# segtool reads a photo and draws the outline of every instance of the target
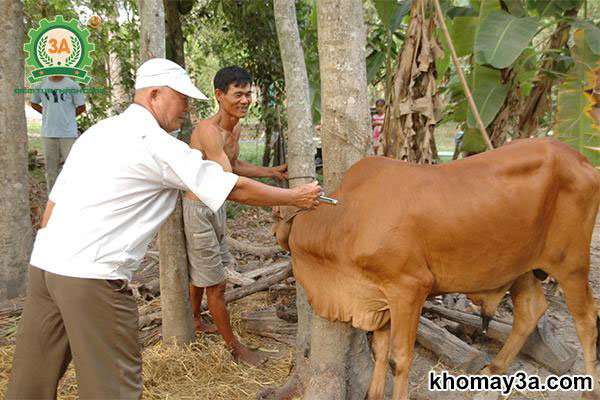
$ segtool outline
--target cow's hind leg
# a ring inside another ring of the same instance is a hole
[[[422,307],[431,289],[433,280],[430,274],[419,279],[409,278],[405,279],[403,283],[386,294],[389,300],[391,317],[390,360],[394,379],[393,400],[408,399],[408,378],[413,355],[414,346]]]
[[[515,279],[510,289],[512,299],[514,307],[514,313],[513,326],[510,335],[502,348],[492,361],[482,372],[485,374],[504,374],[508,366],[519,352],[530,334],[534,330],[539,319],[548,307],[540,281],[535,278],[531,271]]]
[[[388,366],[390,347],[390,322],[379,329],[373,332],[372,347],[375,363],[371,383],[369,387],[367,399],[370,400],[377,400],[384,399],[385,384]]]
[[[564,276],[560,275],[556,276],[557,280],[562,288],[569,310],[573,316],[577,333],[581,343],[584,355],[585,373],[593,378],[594,386],[594,392],[584,392],[584,398],[600,399],[600,391],[598,388],[598,377],[595,369],[598,333],[597,328],[597,321],[598,315],[595,301],[593,297],[591,289],[588,282],[589,270],[590,267],[575,271],[568,275]]]

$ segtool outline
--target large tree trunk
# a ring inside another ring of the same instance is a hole
[[[366,34],[363,19],[363,8],[361,0],[322,0],[317,3],[318,42],[321,80],[322,130],[324,169],[324,188],[329,194],[338,187],[345,172],[368,153],[370,128],[365,58]],[[312,320],[310,362],[312,373],[305,395],[305,400],[322,399],[365,399],[372,362],[364,332],[354,329],[347,323],[326,321],[315,315]]]
[[[195,337],[191,305],[189,299],[189,287],[187,267],[187,254],[183,229],[183,222],[181,200],[179,195],[175,210],[159,230],[161,304],[163,315],[162,334],[164,343],[182,345],[190,343]],[[141,23],[141,63],[153,57],[165,58],[165,25],[163,4],[162,0],[138,0]]]
[[[416,163],[429,164],[438,159],[437,151],[433,134],[435,126],[441,115],[442,104],[436,88],[435,67],[435,58],[444,54],[433,34],[435,29],[435,13],[431,9],[428,14],[429,0],[415,0],[412,4],[409,24],[405,41],[399,56],[398,70],[395,77],[386,114],[383,132],[385,145],[384,154],[389,157],[396,158]]]
[[[121,73],[121,62],[118,55],[114,49],[114,47],[109,48],[108,66],[109,72],[108,76],[110,85],[111,111],[112,116],[121,113],[124,109],[126,104],[130,104],[131,100],[130,96],[125,89],[122,82]],[[110,23],[114,26],[118,25],[117,16],[113,14],[109,16]],[[109,30],[109,40],[113,41],[116,40],[114,31]]]
[[[182,29],[181,17],[178,8],[178,2],[170,0],[163,0],[166,18],[166,58],[177,63],[185,69],[184,46],[184,39]],[[179,137],[184,142],[189,143],[192,131],[193,128],[188,114],[186,114],[184,122]]]
[[[188,261],[183,228],[182,201],[179,195],[175,210],[160,228],[158,237],[160,269],[160,281],[162,320],[162,335],[164,343],[170,345],[183,345],[191,343],[195,338],[194,324],[189,291]]]
[[[24,292],[26,275],[32,244],[32,233],[29,200],[27,130],[24,107],[24,95],[15,93],[14,90],[24,86],[23,21],[23,6],[21,1],[1,0],[0,5],[2,12],[3,39],[0,43],[0,84],[2,96],[0,96],[0,163],[0,230],[0,300],[15,297]]]
[[[162,0],[138,0],[138,8],[140,19],[140,63],[152,58],[165,58],[166,54],[165,45],[165,15]]]
[[[167,0],[163,0],[166,18],[166,57],[184,67],[185,67],[184,53],[184,42],[180,17],[177,5],[178,1]]]
[[[290,188],[313,181],[315,173],[313,130],[308,78],[297,24],[294,0],[274,0],[274,14],[286,85],[286,90],[288,125],[288,167]],[[296,292],[296,301],[298,316],[298,326],[294,356],[293,369],[285,385],[277,390],[269,389],[259,394],[263,398],[286,399],[303,393],[310,378],[310,365],[309,361],[310,347],[310,332],[312,313],[303,288],[298,285]]]
[[[268,109],[269,111],[271,97],[269,91],[269,84],[263,83],[261,88],[262,106],[262,122],[264,123],[265,131],[265,144],[264,148],[262,161],[262,165],[266,167],[270,165],[273,146],[272,140],[273,128],[272,118],[269,114]]]

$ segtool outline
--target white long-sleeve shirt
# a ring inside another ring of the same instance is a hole
[[[46,228],[38,230],[30,263],[34,266],[53,273],[72,277],[106,279],[130,279],[143,257],[154,234],[176,206],[177,190],[190,190],[215,212],[222,205],[237,181],[237,175],[225,172],[219,164],[202,159],[202,154],[170,135],[160,127],[150,112],[138,104],[132,104],[123,114],[99,122],[86,131],[74,145],[49,197],[56,204]]]

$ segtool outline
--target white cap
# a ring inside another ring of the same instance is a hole
[[[167,86],[176,91],[190,97],[204,100],[208,99],[192,82],[187,72],[180,66],[176,63],[163,58],[154,58],[143,63],[138,69],[136,73],[135,90],[150,87],[156,87]]]

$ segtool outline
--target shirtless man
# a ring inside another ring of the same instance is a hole
[[[189,263],[191,301],[196,326],[196,330],[213,333],[219,332],[235,358],[251,365],[260,365],[267,359],[266,354],[248,349],[239,342],[232,331],[224,297],[225,287],[225,268],[232,266],[235,261],[226,244],[226,214],[225,205],[215,214],[207,207],[191,192],[187,192],[183,200],[184,221]],[[239,160],[240,119],[246,116],[252,100],[252,79],[246,71],[236,66],[224,68],[217,72],[214,79],[215,96],[219,104],[219,111],[213,116],[198,123],[191,137],[190,146],[202,151],[205,159],[217,162],[227,171],[246,177],[271,177],[281,180],[287,179],[287,164],[271,168],[258,166]],[[209,310],[215,321],[216,327],[202,323],[201,317],[201,303],[204,289],[206,289]]]

